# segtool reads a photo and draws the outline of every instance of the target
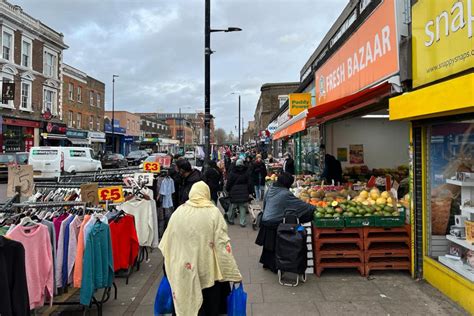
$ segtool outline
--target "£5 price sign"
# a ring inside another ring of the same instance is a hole
[[[105,201],[122,202],[124,201],[124,197],[123,190],[122,186],[111,186],[109,187],[99,188],[98,191],[98,196],[100,201]]]
[[[144,171],[146,172],[159,173],[161,168],[159,162],[144,162],[143,167]]]

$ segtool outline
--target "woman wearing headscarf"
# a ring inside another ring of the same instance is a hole
[[[212,316],[227,313],[226,299],[230,292],[230,282],[241,282],[242,278],[232,253],[230,242],[227,232],[227,226],[221,213],[211,200],[209,187],[202,181],[193,185],[189,194],[189,200],[175,211],[172,216],[159,246],[164,258],[166,273],[171,286],[176,314],[185,316],[198,315]]]
[[[301,223],[309,222],[312,218],[314,210],[314,206],[304,202],[296,197],[293,193],[289,191],[294,181],[293,175],[285,172],[279,175],[276,183],[270,187],[264,198],[263,207],[263,214],[261,222],[261,226],[256,240],[256,244],[263,247],[260,261],[263,265],[263,269],[269,269],[273,272],[277,273],[275,257],[275,252],[277,228],[282,221],[288,209],[289,214],[297,216]]]

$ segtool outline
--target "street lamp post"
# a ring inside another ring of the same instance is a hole
[[[238,94],[238,143],[240,147],[242,145],[241,140],[241,97],[240,93],[233,92],[230,94]],[[242,129],[243,127],[243,123],[242,124]],[[242,120],[243,121],[243,117]]]
[[[229,27],[226,29],[211,29],[210,22],[210,0],[205,0],[205,52],[205,75],[204,90],[205,94],[204,101],[204,110],[205,114],[204,118],[205,136],[205,144],[204,148],[205,158],[204,162],[206,167],[207,167],[210,156],[211,149],[210,138],[210,122],[211,118],[210,109],[210,57],[213,52],[210,47],[210,32],[230,32],[241,31],[241,29],[236,27]]]
[[[112,152],[115,153],[115,142],[114,123],[114,94],[115,78],[117,78],[120,76],[113,74],[113,78],[112,83],[113,83],[112,88],[112,120],[111,124],[112,132]]]

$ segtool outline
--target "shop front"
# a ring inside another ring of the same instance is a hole
[[[156,152],[158,151],[159,143],[159,138],[157,137],[143,137],[140,143],[139,149],[143,150],[147,150],[152,152]]]
[[[41,123],[37,121],[32,121],[28,120],[3,117],[1,120],[3,124],[0,124],[2,132],[2,152],[6,153],[13,152],[28,152],[35,144],[35,139],[38,144],[39,142],[39,130]]]
[[[115,119],[113,134],[112,131],[112,126],[109,122],[104,124],[104,128],[106,133],[106,151],[109,152],[115,152],[123,154],[122,150],[124,149],[123,142],[124,144],[123,138],[125,137],[126,129],[122,127],[119,126],[119,121]]]
[[[89,147],[90,143],[89,139],[88,138],[88,133],[87,131],[72,129],[68,129],[66,133],[67,140],[69,146],[82,147]]]
[[[129,154],[130,152],[138,149],[139,148],[138,141],[137,137],[128,135],[124,135],[120,140],[121,141],[120,146],[121,150],[119,152],[125,156]]]
[[[90,146],[96,153],[101,152],[105,150],[106,137],[105,133],[101,132],[93,132],[89,131],[88,134],[88,138],[90,145]]]
[[[66,135],[67,131],[67,127],[64,123],[48,121],[43,123],[43,131],[41,134],[41,146],[66,146],[67,141],[67,137]]]

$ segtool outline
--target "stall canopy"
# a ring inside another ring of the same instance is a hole
[[[306,118],[308,111],[306,110],[295,116],[277,128],[273,136],[273,140],[276,140],[283,137],[288,136],[289,136],[298,132],[305,130],[306,126]]]
[[[317,123],[322,123],[342,116],[370,105],[376,103],[381,99],[389,95],[391,91],[391,83],[385,82],[377,86],[363,90],[349,96],[323,104],[309,109],[307,117],[308,121],[314,121]]]

